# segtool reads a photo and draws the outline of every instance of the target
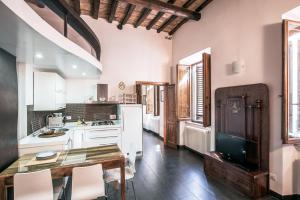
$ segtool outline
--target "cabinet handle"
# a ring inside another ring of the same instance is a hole
[[[118,129],[93,129],[91,130],[85,130],[88,132],[93,132],[100,131],[98,132],[103,131],[118,131]]]

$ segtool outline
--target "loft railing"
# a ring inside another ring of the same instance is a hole
[[[100,43],[96,35],[83,19],[64,1],[66,0],[25,0],[31,5],[36,4],[32,8],[47,22],[53,27],[67,38],[74,42],[86,50],[100,61],[101,49]]]

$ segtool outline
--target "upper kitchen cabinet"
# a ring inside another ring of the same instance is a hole
[[[17,62],[21,63],[32,64],[37,71],[46,71],[57,72],[67,78],[99,78],[102,71],[102,66],[100,62],[100,56],[101,50],[99,41],[97,37],[90,28],[65,2],[60,0],[54,1],[43,0],[35,1],[13,0],[0,0],[0,24],[1,28],[0,35],[0,47],[17,57]]]
[[[66,104],[65,93],[65,82],[63,78],[57,74],[56,73],[46,72],[34,72],[34,110],[37,111],[46,111],[51,110],[49,111],[58,110],[64,108],[65,108]]]

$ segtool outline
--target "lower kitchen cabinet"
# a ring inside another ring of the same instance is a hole
[[[73,133],[72,137],[71,135],[72,139],[72,147],[73,149],[78,148],[82,148],[82,142],[83,138],[84,130],[74,130]]]
[[[82,147],[85,148],[97,146],[112,145],[117,144],[121,149],[121,129],[119,128],[94,128],[93,127],[85,129],[84,134],[82,138]]]

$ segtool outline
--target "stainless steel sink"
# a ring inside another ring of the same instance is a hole
[[[54,130],[56,129],[51,129],[49,130],[48,130],[39,134],[38,137],[43,138],[47,138],[58,137],[66,134],[65,131],[65,130],[69,130],[67,129],[60,129]]]

